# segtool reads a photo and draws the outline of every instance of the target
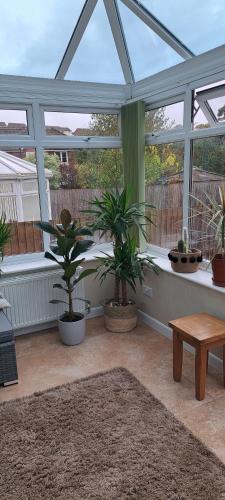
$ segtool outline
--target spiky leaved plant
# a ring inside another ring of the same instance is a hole
[[[76,275],[78,268],[85,260],[85,258],[77,259],[80,255],[88,250],[93,243],[93,240],[77,240],[81,236],[91,236],[92,234],[89,228],[85,227],[80,227],[76,225],[76,221],[72,221],[71,213],[65,209],[61,210],[60,218],[61,224],[57,224],[54,226],[46,222],[40,222],[37,224],[40,229],[56,238],[56,243],[50,245],[51,252],[45,252],[45,257],[57,263],[62,268],[63,272],[62,278],[66,286],[57,283],[53,285],[53,288],[57,288],[64,291],[69,301],[52,299],[50,302],[54,304],[63,303],[68,306],[68,310],[66,310],[63,320],[69,322],[76,321],[76,314],[73,308],[73,293],[78,282],[87,276],[95,272],[95,269],[86,269],[77,276]],[[76,300],[80,300],[90,304],[86,299],[76,297]]]
[[[223,185],[218,187],[218,200],[215,198],[210,196],[204,192],[207,202],[204,201],[192,195],[191,197],[196,201],[203,207],[204,211],[200,213],[202,216],[206,217],[207,221],[207,227],[212,229],[213,235],[214,248],[213,255],[211,261],[215,256],[216,254],[220,254],[225,260],[225,186]]]
[[[135,293],[137,280],[142,285],[144,278],[143,268],[144,264],[151,270],[155,271],[157,273],[158,268],[154,263],[153,258],[139,254],[136,248],[135,241],[128,235],[126,240],[122,244],[115,247],[113,256],[104,252],[104,257],[98,257],[97,274],[101,283],[104,281],[108,274],[113,275],[118,283],[121,284],[121,301],[119,295],[114,296],[115,305],[120,304],[125,307],[128,303],[127,285],[129,285]]]
[[[131,237],[131,231],[140,230],[145,239],[147,238],[146,226],[152,223],[151,219],[145,212],[146,209],[154,209],[153,205],[145,202],[139,203],[135,203],[131,201],[131,190],[126,187],[120,192],[117,190],[104,192],[100,198],[95,198],[90,204],[90,209],[85,211],[96,218],[91,227],[93,231],[100,231],[100,237],[103,237],[108,232],[113,243],[113,257],[109,259],[107,254],[101,262],[100,267],[105,266],[106,274],[104,270],[99,275],[101,280],[108,274],[113,274],[115,278],[114,297],[115,303],[120,303],[120,295],[121,293],[123,306],[127,300],[127,294],[126,289],[127,283],[135,285],[133,279],[140,278],[140,273],[134,278],[140,263],[137,252],[135,236]],[[148,258],[142,260],[142,265],[146,261],[151,267],[157,269],[150,257],[148,262]],[[129,278],[128,268],[131,274]]]
[[[10,226],[6,221],[6,215],[3,213],[0,218],[0,256],[1,260],[3,260],[4,254],[4,249],[6,244],[10,241],[11,237],[11,230]]]

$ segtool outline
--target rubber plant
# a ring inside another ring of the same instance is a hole
[[[62,268],[63,272],[62,280],[64,281],[64,285],[56,283],[52,287],[64,291],[68,300],[62,300],[54,299],[50,301],[53,304],[57,304],[62,303],[67,305],[67,309],[63,317],[63,321],[70,322],[76,321],[77,314],[74,312],[73,303],[73,295],[76,285],[83,279],[96,271],[93,269],[85,269],[79,274],[77,273],[79,267],[85,260],[85,258],[78,259],[79,256],[85,252],[92,246],[93,242],[92,240],[86,239],[80,240],[80,236],[92,236],[90,228],[77,226],[76,220],[72,221],[70,211],[64,208],[61,212],[60,217],[61,224],[57,224],[54,226],[46,222],[39,222],[38,227],[43,231],[56,238],[56,242],[50,245],[51,252],[47,251],[45,253],[45,258],[55,262]],[[87,307],[89,307],[89,302],[87,299],[76,297],[76,300],[80,300],[86,303]]]

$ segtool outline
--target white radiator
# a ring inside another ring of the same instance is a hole
[[[66,305],[62,304],[58,305],[49,304],[50,299],[60,299],[65,300],[65,295],[63,291],[51,288],[54,283],[63,283],[60,270],[47,270],[49,271],[35,272],[32,274],[26,274],[13,277],[0,277],[0,290],[11,305],[11,308],[6,310],[6,314],[12,323],[14,330],[21,329],[35,325],[52,322],[58,318],[58,316],[64,312]],[[76,288],[76,297],[85,297],[84,286],[84,282],[80,281]],[[80,301],[74,301],[74,307],[76,311],[80,312],[84,310],[84,303]]]

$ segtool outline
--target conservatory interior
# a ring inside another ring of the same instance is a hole
[[[0,496],[1,500],[76,499],[206,499],[219,500],[225,497],[225,108],[225,5],[223,0],[166,0],[41,0],[34,2],[12,0],[1,5],[0,66],[0,292]]]

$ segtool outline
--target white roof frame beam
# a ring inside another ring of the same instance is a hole
[[[106,11],[111,28],[118,55],[121,65],[124,76],[125,81],[128,85],[134,83],[134,76],[131,62],[124,32],[119,11],[118,7],[117,0],[104,0],[104,3]]]
[[[55,77],[57,79],[64,79],[65,76],[71,63],[75,53],[79,45],[93,12],[95,7],[97,3],[97,0],[86,0],[83,8],[74,30],[61,62]]]
[[[193,57],[194,55],[191,50],[187,47],[172,33],[154,16],[137,0],[120,0],[136,15],[150,28],[162,39],[183,58],[187,60]]]

